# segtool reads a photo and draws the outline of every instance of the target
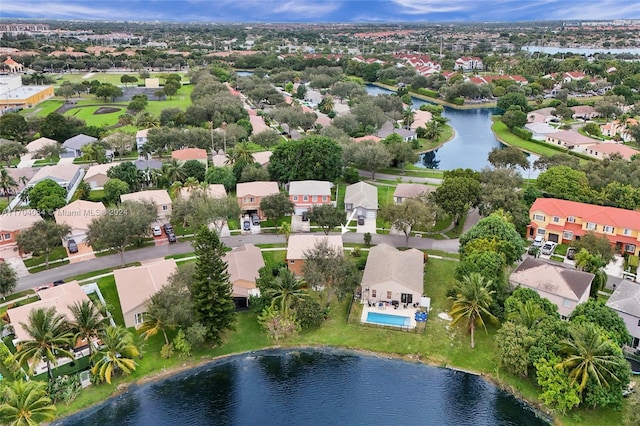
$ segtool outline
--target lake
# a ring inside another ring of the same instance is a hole
[[[310,350],[271,350],[235,356],[214,362],[160,381],[138,386],[97,406],[57,422],[56,425],[144,426],[179,425],[183,426],[226,425],[469,425],[477,426],[546,425],[528,406],[475,375],[393,359],[364,356],[350,351],[328,350]]]
[[[469,168],[475,170],[479,170],[490,165],[487,158],[490,151],[494,148],[504,146],[495,136],[491,129],[491,116],[495,113],[495,109],[491,108],[456,109],[445,106],[443,116],[449,120],[448,124],[455,130],[455,137],[438,149],[421,155],[419,161],[415,166],[434,169],[449,170],[460,168]],[[393,91],[373,85],[367,85],[366,89],[369,94],[374,95],[394,93]],[[540,173],[536,170],[532,168],[518,171],[526,178],[535,178]],[[412,96],[412,107],[418,110],[421,104],[430,103]],[[535,155],[527,154],[531,164],[539,158]]]
[[[574,48],[547,46],[536,46],[532,45],[530,46],[523,46],[522,49],[529,52],[539,52],[549,54],[566,53],[570,53],[590,56],[598,53],[613,54],[629,54],[640,55],[640,48],[627,47],[621,48]]]

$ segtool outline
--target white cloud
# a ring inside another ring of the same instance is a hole
[[[55,2],[2,0],[2,10],[4,14],[9,14],[20,16],[35,18],[68,19],[82,19],[119,20],[126,19],[130,12],[119,6],[125,5],[115,1],[114,7],[105,7],[91,6],[83,2]],[[138,18],[149,19],[161,19],[166,17],[156,12],[140,14]]]
[[[396,12],[408,14],[422,14],[439,13],[462,12],[475,9],[478,5],[478,1],[460,0],[448,2],[441,0],[392,0],[401,8]]]
[[[279,14],[286,14],[288,18],[291,18],[299,16],[304,17],[319,17],[330,13],[336,10],[341,6],[341,2],[311,2],[290,1],[282,3],[278,2],[277,6],[270,10],[272,17],[277,19]],[[276,17],[272,15],[276,13]]]

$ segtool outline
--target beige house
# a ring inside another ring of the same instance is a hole
[[[22,325],[28,323],[28,318],[31,311],[41,308],[45,309],[53,307],[57,313],[65,316],[68,320],[72,320],[73,316],[69,308],[73,304],[84,301],[91,301],[80,286],[77,281],[72,281],[61,285],[42,290],[37,293],[41,300],[22,306],[9,309],[7,312],[15,331],[15,337],[14,344],[18,343],[22,341],[30,340],[31,337]]]
[[[303,268],[307,252],[315,248],[317,244],[326,241],[328,246],[337,250],[341,253],[343,253],[344,249],[341,235],[323,235],[301,234],[294,234],[289,237],[287,249],[286,260],[288,268],[291,271],[295,274],[301,276],[303,272]]]
[[[233,297],[237,308],[243,308],[248,307],[248,300],[250,296],[259,296],[260,292],[256,287],[256,279],[259,275],[259,269],[265,266],[264,260],[260,249],[252,244],[244,244],[233,249],[225,254],[224,259],[228,265],[228,271],[230,275],[230,280],[233,286]]]
[[[101,202],[94,202],[83,200],[77,200],[55,211],[54,217],[57,224],[70,226],[71,232],[65,240],[74,239],[79,244],[85,241],[90,224],[93,220],[106,214],[107,210]]]
[[[104,164],[98,164],[90,166],[87,170],[84,177],[84,181],[90,185],[91,189],[102,189],[105,183],[110,179],[107,174],[108,170],[120,163],[106,163]]]
[[[271,152],[273,151],[263,151],[259,152],[256,152],[252,154],[253,160],[257,163],[261,165],[259,166],[265,167],[267,166],[273,153]]]
[[[26,210],[20,210],[0,215],[0,247],[11,246],[16,244],[17,235],[22,231],[29,228],[35,223],[43,220],[37,210],[31,209]]]
[[[78,185],[82,179],[84,171],[80,166],[72,164],[64,164],[60,165],[46,166],[37,171],[27,185],[29,187],[36,185],[38,183],[48,179],[52,180],[62,187],[67,190],[67,195],[66,200],[69,201],[72,197]]]
[[[386,244],[380,244],[370,249],[362,279],[361,287],[362,287],[361,298],[362,302],[396,302],[404,304],[420,303],[424,287],[424,255],[421,251],[414,249],[400,251]]]
[[[168,190],[150,190],[146,191],[142,191],[121,195],[120,198],[122,202],[128,201],[141,202],[153,202],[157,206],[158,221],[163,222],[167,220],[172,211],[172,201],[167,191]]]
[[[27,144],[26,148],[31,158],[37,158],[36,153],[46,146],[57,146],[58,142],[54,140],[45,137],[41,137]]]
[[[205,192],[208,197],[216,199],[223,198],[227,196],[226,191],[223,184],[210,184],[204,188],[202,187],[181,187],[178,193],[178,197],[181,197],[187,199],[194,193],[200,191]]]
[[[278,185],[276,182],[266,181],[258,181],[256,182],[252,182],[238,183],[236,190],[238,202],[243,214],[250,214],[257,213],[260,219],[264,219],[264,215],[260,208],[260,203],[263,198],[267,196],[279,193]]]
[[[435,188],[423,184],[409,183],[399,183],[396,187],[393,195],[394,203],[396,204],[400,204],[406,199],[412,198],[416,198],[423,195],[426,195],[434,190]]]
[[[176,160],[182,164],[187,161],[192,160],[196,160],[207,166],[208,157],[206,149],[194,148],[183,148],[183,149],[172,151],[171,158]]]
[[[549,143],[562,146],[570,150],[580,150],[580,147],[591,145],[598,143],[599,141],[582,135],[576,131],[563,130],[555,133],[548,134],[546,137],[546,142]]]
[[[146,264],[140,266],[114,270],[114,276],[119,298],[126,327],[139,327],[144,321],[144,314],[146,311],[146,305],[150,297],[167,285],[169,277],[178,269],[174,258]]]
[[[557,306],[562,319],[567,319],[571,314],[577,305],[588,300],[594,275],[593,274],[532,258],[526,258],[514,271],[510,276],[509,280],[514,287],[522,286],[534,290],[542,297],[547,299]]]

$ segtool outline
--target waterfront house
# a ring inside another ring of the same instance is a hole
[[[423,184],[411,183],[401,183],[397,185],[395,190],[393,194],[393,199],[395,204],[401,204],[405,200],[411,198],[416,198],[421,196],[425,196],[436,189],[435,188]]]
[[[286,260],[287,265],[290,271],[299,276],[302,275],[307,252],[314,249],[317,245],[326,241],[328,246],[342,253],[344,249],[341,235],[326,235],[300,234],[292,234],[289,238],[287,247]]]
[[[557,263],[550,263],[543,260],[527,257],[514,271],[508,279],[513,287],[523,287],[531,289],[538,293],[541,297],[546,298],[558,307],[558,311],[562,319],[568,319],[576,306],[588,300],[594,275],[589,273],[566,267]]]
[[[332,184],[326,181],[308,180],[303,181],[294,181],[289,183],[289,196],[291,201],[294,205],[294,213],[300,216],[303,212],[311,210],[312,207],[325,204],[331,204],[331,190]]]
[[[640,348],[640,283],[627,280],[622,280],[617,286],[605,304],[615,311],[623,320],[627,329],[632,336],[631,347],[636,348]]]
[[[632,157],[640,153],[640,151],[634,149],[626,145],[612,142],[607,143],[599,143],[584,147],[582,151],[585,154],[598,159],[604,159],[612,155],[616,154],[627,160],[631,160]]]
[[[233,293],[234,302],[237,308],[248,308],[249,296],[259,296],[260,293],[256,286],[256,280],[259,276],[259,270],[265,265],[260,248],[252,244],[245,244],[234,248],[230,251],[226,252],[223,259],[228,264],[228,272],[230,276],[230,281],[233,287]]]
[[[576,131],[561,130],[554,133],[548,134],[546,137],[546,142],[564,147],[570,150],[579,150],[581,146],[586,146],[595,144],[599,142],[599,140],[593,139],[582,135]]]

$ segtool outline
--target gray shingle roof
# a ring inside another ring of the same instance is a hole
[[[353,204],[353,208],[360,207],[368,209],[378,209],[377,187],[364,182],[360,182],[353,184],[346,187],[344,203],[346,204]]]
[[[533,288],[568,299],[578,301],[589,289],[594,277],[594,274],[567,268],[558,264],[552,264],[544,261],[531,258],[526,258],[516,269],[510,276],[510,280],[514,283],[523,285],[530,288]]]
[[[63,143],[62,148],[68,148],[76,150],[80,150],[84,146],[94,142],[98,140],[97,138],[93,137],[84,134],[80,134],[68,139]]]
[[[636,317],[640,318],[640,284],[638,283],[627,280],[622,280],[608,300],[606,304],[609,307],[620,312]]]

